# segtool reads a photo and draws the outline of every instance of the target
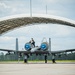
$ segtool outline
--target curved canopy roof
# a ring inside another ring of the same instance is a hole
[[[31,18],[30,15],[25,14],[27,15],[23,14],[21,15],[14,15],[2,18],[0,18],[0,34],[2,34],[8,31],[21,26],[26,26],[31,24],[35,24],[36,22],[36,24],[47,23],[45,24],[49,23],[58,24],[70,26],[75,27],[75,21],[65,18],[51,15],[47,15],[43,14],[39,15],[33,15]]]

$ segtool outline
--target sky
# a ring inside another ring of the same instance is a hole
[[[24,48],[24,46],[26,42],[30,41],[31,38],[34,38],[36,46],[40,46],[41,43],[43,38],[45,37],[47,40],[48,41],[50,37],[51,39],[51,50],[54,51],[58,50],[71,49],[75,49],[75,28],[73,27],[63,25],[59,24],[60,25],[56,24],[36,24],[38,25],[34,24],[36,25],[32,25],[24,27],[17,28],[4,34],[0,36],[0,48],[7,49],[11,49],[15,50],[15,46],[16,38],[18,38],[19,44],[19,50],[25,49]],[[70,19],[75,20],[75,0],[32,0],[32,14],[46,14],[46,5],[47,7],[47,13],[48,15],[52,15],[64,17]],[[16,15],[21,14],[30,14],[30,0],[0,0],[0,18],[8,16]]]

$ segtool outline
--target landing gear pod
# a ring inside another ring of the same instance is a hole
[[[43,42],[43,44],[42,42],[40,47],[42,51],[43,50],[44,52],[44,50],[48,50],[48,43],[47,42]]]
[[[31,50],[31,43],[26,43],[24,47],[26,51],[27,49],[27,51]]]

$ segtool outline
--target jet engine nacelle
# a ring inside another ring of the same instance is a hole
[[[27,51],[31,50],[31,43],[26,43],[24,47],[26,51],[27,49]]]
[[[41,47],[40,45],[41,50],[48,50],[48,43],[46,42],[41,43]]]

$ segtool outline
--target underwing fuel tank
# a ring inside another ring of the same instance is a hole
[[[24,47],[26,51],[27,49],[27,51],[31,50],[31,43],[27,42],[29,43],[26,43]]]
[[[46,49],[47,51],[49,46],[47,42],[42,42],[40,48],[40,49],[44,51],[45,51]]]

